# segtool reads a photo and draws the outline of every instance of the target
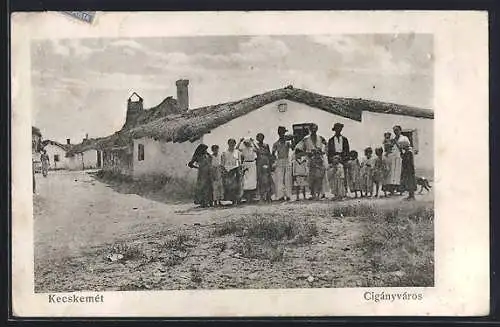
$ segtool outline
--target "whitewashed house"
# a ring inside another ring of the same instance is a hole
[[[98,169],[102,168],[102,151],[97,144],[97,139],[89,139],[88,136],[79,144],[73,145],[67,152],[66,165],[67,163],[67,169],[72,170]]]
[[[49,158],[49,169],[53,170],[68,169],[68,160],[67,153],[71,145],[68,143],[65,145],[55,141],[51,140],[45,140],[41,143],[43,144],[43,148],[46,152]]]
[[[128,126],[107,139],[114,147],[127,154],[121,165],[125,165],[126,169],[115,168],[136,178],[146,175],[162,174],[180,177],[194,177],[195,173],[186,166],[198,144],[203,143],[209,146],[217,144],[223,152],[227,145],[227,140],[254,137],[259,133],[265,134],[265,142],[271,144],[277,140],[277,126],[284,126],[299,139],[301,135],[301,128],[304,124],[315,123],[320,127],[318,133],[327,139],[334,134],[331,130],[334,123],[339,122],[344,124],[343,135],[349,139],[350,147],[362,155],[365,147],[381,147],[384,132],[391,131],[394,125],[402,125],[403,133],[409,137],[415,150],[415,168],[432,177],[433,172],[434,148],[433,142],[434,132],[434,111],[390,103],[361,99],[332,97],[289,86],[232,102],[188,110],[187,82],[178,83],[178,104],[172,103],[174,109],[164,113],[155,119],[144,119],[142,123],[130,124],[130,104],[127,116]],[[118,146],[112,140],[119,137],[121,141]],[[132,110],[132,117],[139,114]],[[133,108],[141,111],[141,107],[137,106]]]

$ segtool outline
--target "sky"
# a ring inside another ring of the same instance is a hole
[[[127,98],[135,91],[143,97],[145,108],[153,107],[169,96],[176,97],[175,81],[182,78],[189,80],[189,99],[191,108],[237,100],[289,85],[330,96],[365,98],[433,109],[433,81],[434,63],[432,34],[376,34],[344,35],[275,36],[216,36],[165,38],[106,38],[50,39],[33,41],[31,49],[33,125],[40,128],[44,139],[50,139],[64,143],[68,137],[74,143],[80,143],[87,133],[91,138],[110,135],[121,128],[125,119]]]

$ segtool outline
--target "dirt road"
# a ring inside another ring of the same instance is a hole
[[[132,278],[130,267],[110,267],[103,257],[95,258],[105,246],[118,242],[160,244],[163,236],[158,237],[158,233],[169,234],[173,231],[183,230],[199,239],[193,246],[198,247],[190,252],[194,255],[184,260],[185,264],[169,267],[165,273],[175,277],[178,269],[181,276],[185,275],[189,265],[200,265],[199,252],[205,253],[212,245],[205,242],[233,244],[226,237],[215,239],[209,230],[213,224],[258,214],[263,215],[276,215],[304,220],[314,220],[320,231],[311,245],[294,250],[290,257],[296,266],[297,274],[304,274],[308,266],[314,266],[305,254],[310,252],[310,256],[319,251],[324,251],[328,260],[318,259],[321,267],[335,263],[347,267],[351,271],[359,271],[364,264],[362,254],[354,245],[364,227],[359,218],[333,219],[330,210],[340,204],[331,201],[278,203],[270,205],[251,205],[214,209],[197,209],[190,203],[173,205],[154,201],[132,194],[118,193],[105,184],[95,180],[88,172],[77,172],[60,171],[49,173],[47,178],[37,175],[37,193],[34,197],[35,223],[35,275],[42,280],[42,289],[106,289],[117,287],[117,280],[106,286],[99,277],[86,268],[104,269],[111,276],[129,276],[123,279],[119,289],[125,289],[140,277]],[[242,262],[242,258],[232,258],[238,251],[229,249],[227,254],[209,254],[210,259],[204,259],[211,277],[204,281],[206,287],[223,287],[234,283],[252,287],[282,284],[283,287],[295,287],[296,277],[284,278],[284,274],[289,274],[291,262],[278,269],[279,263],[269,266],[268,279],[263,281],[242,282],[235,267]],[[368,200],[351,200],[342,202],[358,204],[377,202],[377,207],[391,208],[402,202],[400,197],[386,199]],[[174,282],[175,278],[165,278],[156,286],[163,289],[193,287],[181,282]],[[231,282],[221,281],[220,271],[224,267],[234,272]],[[137,272],[142,279],[153,274],[142,262]],[[432,194],[417,197],[421,203],[432,201]],[[153,265],[164,261],[160,255],[146,265]],[[247,262],[244,268],[250,272],[254,270],[255,263]],[[75,274],[81,274],[79,286],[73,284]],[[349,285],[354,281],[343,279],[339,286]],[[337,275],[348,274],[345,269],[337,271]],[[229,255],[232,259],[227,259],[219,262],[224,255]],[[58,265],[64,266],[56,272]],[[71,268],[76,263],[79,268]]]

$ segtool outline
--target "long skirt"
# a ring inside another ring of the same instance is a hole
[[[242,187],[241,168],[237,167],[225,172],[223,176],[224,188],[224,196],[225,200],[236,202],[234,201],[240,201],[243,192]]]
[[[414,166],[413,158],[412,154],[408,155],[405,155],[404,159],[402,161],[402,169],[400,191],[406,191],[413,192],[417,190],[416,180]]]
[[[215,166],[217,167],[212,167],[212,180],[213,196],[213,200],[215,201],[219,201],[224,199],[224,190],[222,172],[222,167],[220,166]]]
[[[402,159],[398,153],[394,152],[394,153],[389,154],[386,159],[388,160],[386,162],[388,166],[388,173],[385,180],[384,184],[389,185],[396,186],[400,184],[401,180]]]
[[[373,185],[374,185],[372,173],[372,168],[370,167],[362,167],[360,172],[361,176],[361,181],[362,191],[366,193],[372,193],[373,191]]]
[[[255,190],[257,189],[257,173],[256,162],[254,161],[246,161],[244,162],[243,163],[243,189],[244,191]]]
[[[346,173],[348,185],[350,192],[360,191],[362,188],[360,174],[360,170],[359,166],[355,167],[356,166],[350,166],[347,170],[347,175]]]
[[[326,170],[324,165],[322,161],[316,160],[309,160],[309,186],[312,196],[318,195],[314,193],[321,193],[326,190],[324,190],[326,182],[325,183],[326,176],[325,172]]]
[[[261,199],[269,199],[272,193],[273,182],[272,179],[271,168],[268,163],[267,165],[257,165],[257,185],[258,193]]]
[[[212,181],[210,172],[209,167],[200,167],[198,170],[197,181],[195,189],[195,196],[194,203],[196,204],[205,205],[209,204],[212,200],[212,194],[213,196],[212,187]]]
[[[280,199],[284,197],[291,197],[292,189],[292,178],[291,165],[288,159],[278,159],[276,163],[276,168],[274,174],[275,194],[277,199]]]

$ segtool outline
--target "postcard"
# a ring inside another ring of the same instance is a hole
[[[12,125],[12,314],[21,317],[248,317],[271,316],[480,316],[489,314],[489,244],[488,25],[487,12],[378,11],[254,12],[72,12],[16,13],[12,15],[11,57]]]

